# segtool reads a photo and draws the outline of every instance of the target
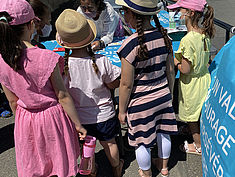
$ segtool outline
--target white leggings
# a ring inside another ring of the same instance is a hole
[[[141,145],[135,149],[136,158],[140,169],[145,170],[149,170],[151,167],[151,155],[150,148],[146,148],[145,146]],[[157,133],[157,137],[158,153],[158,157],[164,159],[166,159],[170,157],[171,147],[171,143],[170,136],[166,134],[161,133]]]

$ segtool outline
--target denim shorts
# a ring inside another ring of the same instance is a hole
[[[106,121],[98,123],[92,124],[83,124],[83,126],[87,131],[87,135],[89,135],[95,137],[99,140],[102,141],[106,141],[110,140],[115,137],[118,133],[120,129],[120,125],[119,121],[117,117],[115,117]]]

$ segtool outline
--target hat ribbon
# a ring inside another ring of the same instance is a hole
[[[157,11],[157,7],[153,8],[149,8],[141,6],[138,5],[134,3],[129,0],[124,0],[124,1],[128,6],[140,11],[145,12],[153,12]]]
[[[92,40],[94,35],[93,33],[90,28],[89,36],[83,40],[77,43],[70,43],[62,40],[59,34],[57,32],[57,38],[60,44],[65,45],[63,46],[74,47],[82,46],[88,43],[89,41],[90,43],[91,38]]]

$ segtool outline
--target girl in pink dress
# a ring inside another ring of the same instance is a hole
[[[2,0],[0,11],[0,81],[10,104],[12,110],[15,116],[15,131],[14,129],[17,171],[19,177],[46,176],[54,176],[65,177],[77,175],[77,160],[79,153],[77,132],[83,140],[86,135],[86,131],[81,125],[71,97],[65,88],[60,72],[61,66],[63,66],[63,58],[56,54],[48,50],[38,48],[31,45],[30,38],[34,30],[34,20],[40,20],[35,17],[32,7],[24,0]]]

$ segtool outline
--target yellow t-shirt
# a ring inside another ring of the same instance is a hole
[[[196,32],[190,31],[187,35],[182,38],[178,51],[175,52],[175,58],[181,62],[182,56],[190,61],[192,65],[190,73],[186,74],[180,73],[179,84],[179,117],[182,121],[191,122],[195,122],[199,120],[200,115],[203,103],[204,103],[210,83],[210,76],[207,65],[208,65],[211,44],[210,39],[203,34]]]

